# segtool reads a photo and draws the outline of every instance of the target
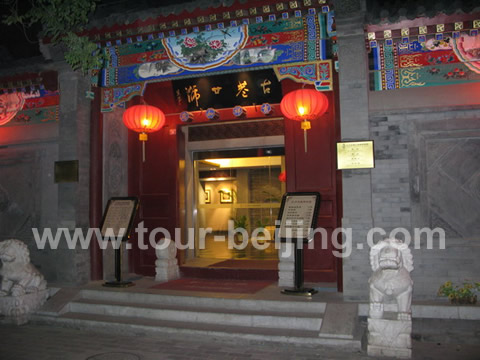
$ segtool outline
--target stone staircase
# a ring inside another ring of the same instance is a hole
[[[132,335],[150,335],[166,333],[190,336],[194,335],[236,340],[242,339],[250,341],[286,343],[311,346],[320,345],[340,346],[353,350],[360,350],[362,331],[358,325],[358,304],[338,304],[315,301],[283,300],[273,300],[190,296],[122,291],[82,289],[60,289],[44,306],[31,317],[31,322]]]

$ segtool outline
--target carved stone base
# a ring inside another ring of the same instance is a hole
[[[43,305],[48,297],[48,290],[40,290],[40,291],[19,296],[14,297],[12,296],[8,296],[0,297],[0,314],[5,316],[0,322],[5,323],[20,325],[24,324],[28,322],[28,316],[35,311],[41,306]]]
[[[156,267],[156,275],[155,280],[157,281],[164,282],[177,279],[180,277],[179,270],[178,262],[176,256],[177,250],[174,241],[167,239],[163,239],[158,242],[156,252],[157,259],[155,263]]]
[[[295,284],[294,275],[295,262],[294,257],[294,245],[289,243],[281,243],[281,247],[278,253],[279,260],[278,267],[278,278],[279,276],[278,285],[280,287],[294,287]]]
[[[369,356],[382,357],[392,357],[408,359],[411,358],[411,349],[398,348],[369,345],[368,344],[367,351]]]
[[[411,340],[412,324],[411,320],[376,319],[368,318],[368,344],[367,351],[369,356],[386,356],[402,358],[410,358],[412,345]]]
[[[157,259],[155,263],[156,267],[156,272],[155,281],[159,281],[164,282],[177,279],[180,277],[179,272],[178,262],[176,258],[174,259]]]

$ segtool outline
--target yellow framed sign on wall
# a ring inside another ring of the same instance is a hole
[[[374,168],[374,148],[373,141],[353,141],[351,142],[341,142],[337,143],[337,170],[350,169]]]

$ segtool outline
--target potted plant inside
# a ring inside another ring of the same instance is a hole
[[[480,290],[480,282],[467,282],[463,283],[463,286],[453,285],[451,281],[448,281],[441,285],[438,291],[438,296],[447,296],[452,304],[475,304],[477,301],[477,294]]]
[[[234,228],[238,228],[247,230],[248,223],[246,215],[238,215],[234,218],[231,218],[232,221],[233,219],[234,224]]]
[[[274,235],[270,232],[271,228],[269,225],[271,221],[267,218],[263,218],[265,219],[258,219],[256,222],[256,227],[258,230],[257,234],[258,238],[257,240],[259,244],[263,244],[264,243],[264,239],[266,236],[265,232],[268,231],[270,234],[270,238],[274,237],[272,236]]]

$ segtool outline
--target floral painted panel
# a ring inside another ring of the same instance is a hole
[[[476,34],[472,35],[465,33],[457,33],[450,36],[439,36],[421,41],[394,43],[392,45],[380,44],[371,50],[373,86],[371,90],[387,90],[401,88],[431,86],[475,82],[480,81],[480,35]]]
[[[271,46],[242,49],[238,51],[229,59],[216,67],[207,70],[215,70],[215,72],[238,71],[242,69],[260,69],[277,64],[304,61],[304,42],[298,42],[298,43],[282,44]],[[102,70],[102,86],[113,86],[147,80],[166,80],[178,78],[205,76],[205,70],[200,69],[192,70],[187,70],[168,60],[141,64],[117,68],[110,68]],[[200,65],[201,68],[206,65]]]
[[[218,29],[207,32],[201,32],[197,34],[192,34],[168,38],[162,40],[163,45],[166,50],[171,62],[179,68],[192,71],[205,70],[214,68],[226,63],[234,57],[246,44],[248,37],[248,27],[244,25],[243,26],[231,27],[223,29]]]

